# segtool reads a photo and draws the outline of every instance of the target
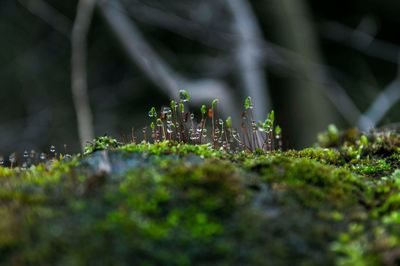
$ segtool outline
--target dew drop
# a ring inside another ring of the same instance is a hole
[[[29,156],[29,154],[27,150],[25,150],[23,154],[23,156],[26,160]]]
[[[167,127],[167,133],[171,134],[173,132],[172,128],[170,124],[168,124]]]
[[[9,156],[9,160],[13,165],[16,161],[16,157],[15,153],[13,153]]]
[[[55,153],[56,150],[54,145],[51,145],[50,147],[50,151],[51,153]]]
[[[46,154],[45,153],[41,153],[40,156],[40,160],[44,161],[46,158]]]
[[[168,115],[172,113],[171,108],[169,107],[164,107],[162,111],[162,112],[164,115]]]
[[[3,166],[4,164],[4,157],[2,156],[0,156],[0,166]]]
[[[253,122],[251,123],[253,131],[257,131],[257,123],[256,125],[255,121],[251,121]]]

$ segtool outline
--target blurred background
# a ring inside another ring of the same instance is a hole
[[[177,96],[178,89],[187,89],[192,96],[193,108],[219,97],[222,113],[240,118],[244,98],[249,95],[253,99],[256,119],[263,120],[270,109],[275,109],[278,122],[282,127],[286,147],[298,148],[315,142],[317,133],[327,128],[331,122],[342,128],[357,126],[362,130],[396,124],[399,120],[400,105],[399,66],[400,36],[400,0],[201,0],[68,0],[1,0],[0,5],[0,148],[1,154],[28,149],[47,150],[50,144],[60,148],[67,143],[69,152],[79,152],[81,144],[94,136],[107,134],[118,137],[123,133],[129,134],[133,126],[137,131],[150,122],[147,113],[151,106],[161,107]]]

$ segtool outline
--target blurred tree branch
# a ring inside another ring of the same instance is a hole
[[[400,101],[400,55],[398,58],[398,68],[397,75],[393,81],[382,91],[368,109],[359,119],[358,123],[358,127],[364,130],[368,130],[374,127],[383,119],[385,115],[394,105]]]
[[[240,77],[241,77],[242,85],[246,95],[251,97],[255,106],[254,113],[256,120],[261,120],[265,118],[267,113],[271,108],[271,104],[264,66],[267,62],[260,60],[261,50],[259,44],[262,40],[262,34],[256,17],[249,2],[245,0],[225,0],[233,16],[233,28],[239,37],[236,40],[236,44],[235,55],[238,63],[237,72]]]
[[[356,123],[361,115],[361,112],[349,96],[344,88],[335,80],[330,76],[330,67],[322,64],[318,64],[307,57],[299,53],[277,45],[266,41],[265,44],[266,49],[274,51],[275,58],[274,63],[285,72],[286,75],[292,78],[299,79],[307,82],[311,82],[319,84],[328,98],[345,120],[351,125]],[[296,66],[303,64],[305,65],[311,70],[313,74],[312,76],[302,76],[302,72]],[[292,62],[298,62],[295,64]]]
[[[72,30],[71,41],[72,50],[71,67],[71,82],[73,98],[75,108],[77,117],[79,136],[82,150],[86,144],[94,138],[93,120],[88,93],[87,69],[87,37],[89,30],[96,3],[96,0],[80,0],[78,4],[76,16]]]
[[[130,59],[141,68],[141,69],[154,84],[163,90],[169,97],[174,98],[178,97],[179,88],[187,89],[191,95],[193,104],[200,104],[205,101],[209,101],[215,98],[220,98],[222,112],[226,114],[234,114],[238,112],[235,108],[235,102],[231,91],[223,81],[212,79],[188,80],[177,73],[155,52],[136,26],[134,22],[130,19],[118,0],[109,1],[106,0],[99,2],[99,7],[107,23],[127,53]]]
[[[297,134],[299,138],[303,140],[303,145],[312,142],[316,133],[324,129],[330,123],[334,123],[336,120],[332,106],[326,98],[324,84],[317,82],[322,79],[315,73],[315,69],[309,64],[303,61],[297,60],[293,60],[289,57],[285,58],[294,66],[300,77],[295,79],[289,79],[290,88],[289,99],[292,112],[294,118],[289,122],[298,130]],[[273,0],[269,2],[268,7],[272,9],[271,16],[278,26],[277,37],[282,45],[288,49],[303,56],[316,64],[321,65],[322,60],[319,51],[316,33],[312,23],[306,1],[300,0]]]
[[[34,15],[40,18],[57,31],[62,34],[69,38],[70,37],[71,21],[65,16],[53,7],[43,0],[17,0],[22,5]]]
[[[342,44],[362,52],[369,56],[393,63],[398,64],[398,58],[400,54],[400,46],[387,42],[377,39],[373,36],[366,32],[362,31],[359,29],[353,29],[349,27],[339,23],[335,22],[327,22],[321,25],[321,33],[324,37],[328,39]]]
[[[360,115],[357,124],[358,127],[363,130],[368,130],[376,126],[382,120],[384,116],[400,99],[400,46],[377,39],[372,35],[366,31],[363,31],[357,28],[353,29],[339,23],[333,22],[328,22],[323,24],[322,29],[322,34],[327,38],[333,41],[335,41],[360,51],[371,57],[377,58],[388,62],[395,63],[398,65],[399,72],[395,79],[379,94],[364,114]]]
[[[229,44],[233,33],[223,32],[220,28],[216,29],[207,25],[202,24],[202,23],[181,17],[171,12],[145,4],[143,1],[128,1],[126,0],[122,3],[126,3],[127,9],[132,16],[136,19],[180,35],[192,40],[194,40],[206,46],[219,49],[224,51],[231,48]]]
[[[397,79],[390,83],[378,96],[370,106],[366,112],[360,117],[357,124],[359,128],[365,131],[373,128],[383,119],[385,114],[400,100],[400,81],[397,77]]]

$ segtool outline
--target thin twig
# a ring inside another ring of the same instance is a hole
[[[176,72],[160,57],[143,36],[133,20],[131,20],[121,4],[119,0],[110,1],[104,0],[99,3],[99,7],[105,20],[125,50],[128,55],[130,60],[139,66],[139,67],[154,84],[163,90],[171,98],[176,99],[178,96],[179,89],[185,88],[192,96],[192,103],[199,104],[217,98],[221,99],[221,111],[225,114],[236,114],[235,101],[231,91],[227,85],[222,80],[210,79],[188,80]]]
[[[256,120],[262,120],[269,109],[270,111],[271,105],[270,100],[264,67],[266,63],[259,60],[261,52],[261,47],[258,42],[263,39],[262,36],[261,30],[256,17],[249,2],[245,0],[226,0],[227,6],[228,6],[233,17],[233,24],[235,31],[239,36],[236,43],[236,56],[238,64],[238,73],[241,78],[243,84],[243,88],[247,95],[252,98],[256,107],[254,114]]]
[[[87,74],[87,37],[89,30],[96,3],[96,0],[80,0],[78,4],[76,17],[73,25],[71,43],[72,49],[71,68],[71,80],[73,99],[77,117],[79,137],[82,149],[83,149],[87,142],[94,138],[93,120],[90,106],[88,93]]]

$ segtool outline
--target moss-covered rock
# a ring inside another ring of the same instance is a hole
[[[28,170],[0,168],[0,264],[11,265],[394,265],[400,264],[400,155],[398,135],[394,133],[374,133],[375,135],[353,134],[351,140],[338,136],[326,147],[284,152],[232,152],[215,150],[209,145],[186,145],[167,141],[154,144],[121,144],[104,137],[94,142],[85,155],[35,166]]]

